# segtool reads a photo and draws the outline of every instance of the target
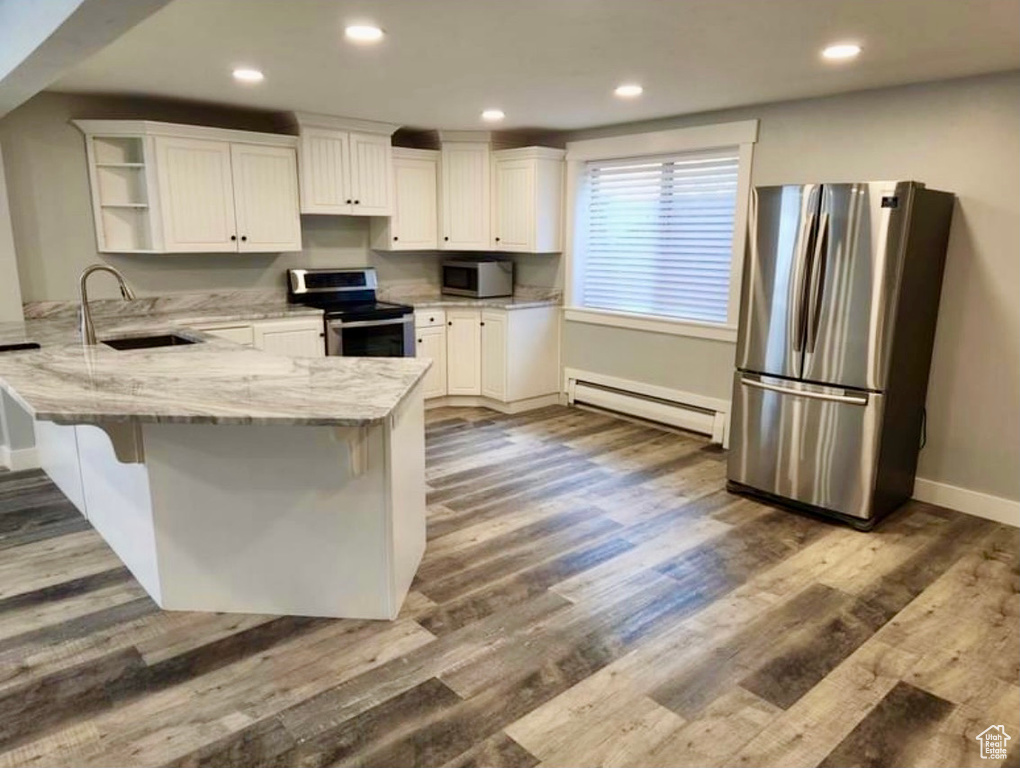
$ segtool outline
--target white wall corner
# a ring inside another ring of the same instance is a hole
[[[913,496],[916,500],[944,507],[975,516],[1016,527],[1020,527],[1020,502],[923,478],[916,478]]]

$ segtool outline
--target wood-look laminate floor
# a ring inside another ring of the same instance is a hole
[[[401,617],[393,622],[161,612],[107,547],[40,472],[0,476],[0,765],[209,765],[694,766],[1019,765],[1018,530],[913,502],[871,533],[858,533],[730,495],[724,491],[724,455],[702,440],[579,410],[555,407],[513,417],[476,409],[431,411],[428,426],[429,548]],[[1001,723],[1012,738],[1006,760],[981,760],[977,734]]]

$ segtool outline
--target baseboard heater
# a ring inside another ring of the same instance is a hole
[[[657,386],[568,369],[565,377],[568,404],[582,404],[707,435],[715,442],[725,444],[727,419],[729,407],[727,402]]]

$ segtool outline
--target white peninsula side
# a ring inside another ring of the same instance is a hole
[[[194,345],[143,351],[118,351],[101,346],[60,345],[0,359],[0,384],[35,420],[40,464],[114,550],[156,602],[164,609],[391,619],[397,615],[425,549],[425,482],[422,378],[430,362],[416,359],[347,358],[293,359],[240,348],[226,342],[211,340]]]

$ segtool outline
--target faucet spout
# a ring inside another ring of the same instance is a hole
[[[88,277],[96,272],[103,271],[110,273],[117,279],[121,295],[126,300],[135,300],[135,295],[120,271],[108,265],[102,264],[93,264],[82,270],[79,280],[81,332],[82,342],[87,345],[97,345],[96,335],[90,309],[87,288]]]

